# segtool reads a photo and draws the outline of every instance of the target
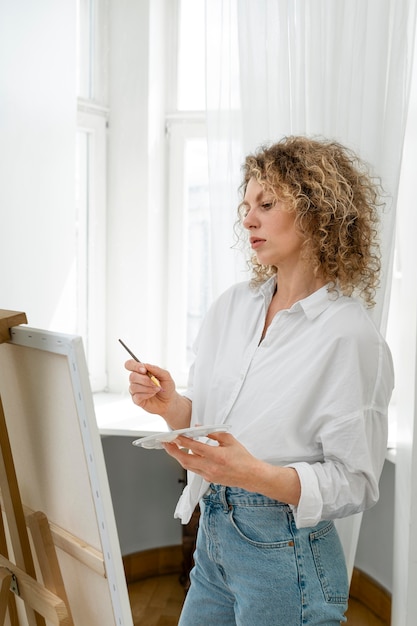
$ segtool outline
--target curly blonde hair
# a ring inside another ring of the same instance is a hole
[[[295,225],[304,240],[303,257],[312,267],[316,275],[324,278],[331,285],[330,290],[340,289],[344,295],[360,295],[368,307],[373,307],[381,267],[378,234],[378,207],[382,206],[379,181],[371,176],[368,166],[351,151],[335,141],[293,136],[284,138],[273,145],[261,147],[256,153],[247,156],[243,168],[244,177],[241,187],[243,197],[248,183],[252,177],[274,197],[284,202],[290,211],[296,212]],[[250,261],[253,273],[252,284],[259,284],[277,272],[277,267],[260,265],[254,255]]]

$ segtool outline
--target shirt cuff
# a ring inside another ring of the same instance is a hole
[[[301,485],[301,494],[298,506],[290,505],[292,510],[297,528],[314,527],[321,521],[322,517],[323,503],[318,481],[316,474],[310,464],[303,462],[286,466],[291,467],[297,471]]]

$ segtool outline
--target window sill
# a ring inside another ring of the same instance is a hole
[[[396,461],[396,454],[397,452],[395,447],[394,446],[392,447],[387,448],[386,457],[385,457],[387,461],[388,461],[395,465]]]
[[[148,413],[139,407],[134,405],[130,397],[125,394],[103,393],[93,393],[96,418],[100,435],[105,436],[116,436],[139,437],[147,436],[161,432],[168,432],[169,429],[165,421],[161,416]]]

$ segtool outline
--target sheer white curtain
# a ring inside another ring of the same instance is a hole
[[[417,0],[255,0],[208,0],[206,4],[207,30],[207,113],[213,254],[215,260],[214,275],[220,277],[213,287],[213,295],[241,276],[232,257],[224,257],[233,217],[233,210],[238,202],[237,188],[240,182],[240,169],[244,156],[261,144],[291,134],[319,135],[335,139],[352,148],[373,167],[390,199],[382,220],[383,275],[374,316],[381,329],[385,331],[388,308],[395,225],[395,212],[409,94]],[[360,523],[360,515],[339,525],[350,571],[353,563]]]

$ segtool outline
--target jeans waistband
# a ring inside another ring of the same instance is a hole
[[[289,505],[255,492],[251,492],[237,487],[228,487],[221,485],[211,483],[203,499],[207,502],[218,503],[227,508],[231,505],[236,506],[269,506],[286,507],[289,511],[290,509]]]

